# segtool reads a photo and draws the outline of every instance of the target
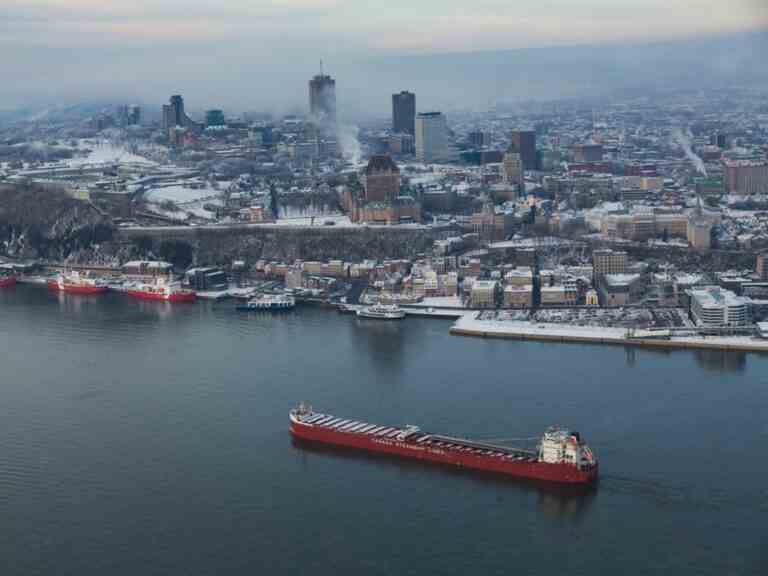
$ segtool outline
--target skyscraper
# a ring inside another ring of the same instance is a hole
[[[322,126],[331,126],[336,124],[336,105],[335,80],[330,76],[321,73],[313,77],[309,82],[309,93],[310,115],[315,122]]]
[[[141,110],[140,106],[136,105],[132,105],[128,107],[128,123],[131,125],[136,125],[140,124],[141,120]]]
[[[392,127],[394,133],[406,133],[411,135],[415,135],[416,105],[415,94],[405,91],[403,91],[398,94],[392,94]]]
[[[165,130],[175,127],[196,128],[196,123],[189,118],[185,113],[184,102],[181,95],[172,95],[169,104],[163,106],[162,125]]]
[[[524,170],[535,170],[537,162],[536,143],[536,135],[534,131],[521,131],[517,130],[512,132],[511,137],[512,146],[520,153]]]
[[[415,127],[416,153],[417,158],[423,162],[438,162],[448,160],[448,131],[445,116],[440,112],[427,112],[417,114]]]
[[[518,195],[523,191],[524,175],[524,168],[521,154],[517,150],[513,143],[503,157],[503,164],[504,182],[509,185],[515,188]]]
[[[206,111],[205,116],[205,123],[207,127],[214,126],[226,126],[226,120],[223,111],[219,109],[213,109]]]

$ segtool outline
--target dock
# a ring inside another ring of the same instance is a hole
[[[520,321],[478,320],[475,313],[466,313],[448,330],[452,335],[491,338],[566,343],[580,343],[672,349],[701,349],[733,351],[768,352],[768,340],[746,335],[723,336],[695,335],[670,335],[660,338],[658,332],[651,330],[639,330],[629,331],[624,328],[618,328],[591,326],[576,326],[552,323],[548,324]]]

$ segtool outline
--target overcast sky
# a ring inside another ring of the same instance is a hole
[[[328,0],[0,0],[0,107],[42,98],[117,95],[151,101],[166,99],[169,92],[184,91],[189,101],[198,99],[203,107],[219,101],[225,106],[296,105],[303,103],[305,82],[323,56],[331,74],[353,70],[352,62],[417,54],[440,54],[533,47],[638,42],[752,31],[768,28],[768,0]],[[365,82],[364,78],[337,78],[350,87]]]

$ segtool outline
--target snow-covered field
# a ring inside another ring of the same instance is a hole
[[[143,164],[149,167],[158,165],[155,162],[144,157],[131,152],[124,147],[107,140],[79,140],[77,150],[91,150],[86,156],[78,156],[66,161],[69,165],[74,167],[90,164],[100,164],[120,162],[121,163],[128,163]]]
[[[205,199],[214,200],[218,198],[223,188],[215,189],[207,185],[201,188],[194,188],[180,184],[175,184],[170,186],[159,186],[148,191],[144,195],[146,199],[153,202],[171,201],[178,203],[196,202]]]

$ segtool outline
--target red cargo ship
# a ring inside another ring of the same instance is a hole
[[[414,426],[398,427],[377,425],[315,412],[309,407],[303,404],[290,411],[290,430],[292,435],[300,439],[417,459],[494,472],[522,478],[569,484],[590,484],[598,478],[598,463],[589,447],[581,439],[578,433],[553,427],[546,431],[534,451],[424,432]]]
[[[130,296],[141,299],[148,300],[175,302],[194,302],[197,294],[193,291],[182,289],[180,283],[170,282],[160,282],[155,284],[137,284],[130,286],[126,289],[126,293]]]
[[[10,288],[16,284],[16,277],[13,275],[0,275],[0,289],[5,288]]]
[[[107,283],[102,280],[81,275],[77,272],[73,272],[68,274],[59,274],[56,278],[48,280],[47,284],[50,289],[73,294],[92,295],[105,294],[108,289]]]

